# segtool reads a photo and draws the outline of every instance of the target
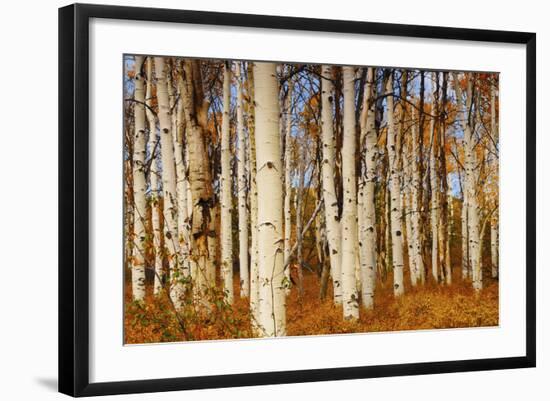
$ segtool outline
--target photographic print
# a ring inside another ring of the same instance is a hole
[[[380,66],[353,66],[188,58],[184,57],[128,54],[123,56],[124,166],[124,344],[129,344],[457,328],[499,326],[499,74],[495,72],[433,70]]]

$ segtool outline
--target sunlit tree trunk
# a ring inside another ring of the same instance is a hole
[[[342,298],[344,319],[357,319],[359,315],[358,294],[357,295],[355,268],[356,258],[357,226],[356,227],[357,209],[356,182],[355,165],[356,141],[355,114],[355,88],[354,83],[355,73],[353,67],[342,67],[343,73],[344,115],[343,119],[344,127],[342,154],[342,169],[343,191],[344,195],[341,227],[342,233],[342,263]]]
[[[173,285],[177,282],[182,280],[182,274],[177,263],[178,249],[177,205],[176,204],[176,176],[174,158],[173,141],[171,129],[172,125],[171,111],[169,103],[167,82],[165,68],[165,61],[163,57],[155,57],[155,73],[157,80],[157,96],[159,108],[160,135],[161,149],[162,173],[163,201],[164,237],[165,245],[168,252],[169,268],[172,284],[170,287],[170,295],[173,301],[176,306],[181,306],[180,294],[178,290],[179,286]]]
[[[451,251],[451,240],[453,232],[454,220],[454,212],[453,197],[449,191],[447,199],[448,209],[447,233],[446,240],[445,244],[446,248],[445,256],[446,260],[445,264],[448,271],[446,279],[447,279],[447,284],[451,284],[452,280],[452,263],[450,251]]]
[[[329,257],[334,289],[334,301],[337,305],[342,303],[341,266],[341,239],[340,224],[335,184],[335,138],[333,124],[333,112],[334,92],[332,80],[332,68],[329,66],[322,66],[322,109],[321,122],[322,140],[323,144],[322,149],[323,156],[322,167],[322,179],[326,226],[329,249]]]
[[[172,111],[177,106],[177,111],[173,120],[173,138],[175,159],[176,177],[177,181],[176,186],[176,193],[178,238],[179,254],[178,263],[181,268],[182,276],[187,278],[190,274],[189,253],[189,235],[187,205],[187,182],[184,155],[184,147],[183,143],[185,134],[185,120],[183,107],[183,103],[180,99],[176,105],[175,91],[170,106]],[[175,284],[174,293],[174,298],[180,300],[185,291],[185,285],[181,279]],[[178,70],[177,86],[181,96],[182,79],[181,71]]]
[[[134,241],[132,263],[132,292],[134,301],[143,301],[145,294],[145,256],[146,234],[146,188],[145,165],[146,150],[145,131],[145,78],[142,72],[144,60],[144,56],[136,56],[135,60],[136,72],[134,81],[135,87],[134,97],[136,101],[134,105],[134,118],[133,153],[132,160],[133,182],[134,215],[133,225],[134,231],[133,235]]]
[[[230,94],[231,74],[229,62],[225,62],[224,68],[223,85],[223,111],[221,137],[221,194],[220,198],[221,204],[221,273],[224,292],[228,303],[233,303],[233,259],[232,252],[233,248],[232,237],[232,182],[230,136]]]
[[[416,286],[418,281],[418,273],[416,263],[413,235],[412,218],[411,220],[412,209],[411,205],[412,195],[412,159],[408,141],[403,138],[402,147],[402,152],[403,180],[402,206],[404,217],[404,223],[406,230],[406,243],[410,276],[412,287]]]
[[[359,227],[359,241],[361,268],[361,297],[363,306],[368,309],[374,306],[374,295],[376,280],[376,215],[375,198],[376,176],[377,146],[377,133],[375,125],[375,81],[375,68],[369,67],[367,73],[364,95],[363,111],[361,118],[361,152],[364,157],[362,180],[364,185],[360,189],[362,209],[361,223]]]
[[[298,278],[297,283],[299,303],[303,302],[304,289],[303,284],[303,252],[302,217],[303,208],[302,210],[304,183],[304,161],[299,160],[297,169],[298,179],[298,184],[295,191],[295,210],[296,220],[295,225],[296,243],[297,249],[296,253],[297,276]]]
[[[283,197],[282,170],[280,146],[278,86],[276,74],[276,65],[272,63],[254,63],[255,112],[258,204],[258,254],[260,286],[259,293],[259,322],[264,336],[286,336],[286,322],[283,253]]]
[[[185,78],[182,90],[182,98],[185,113],[187,138],[188,173],[192,206],[190,238],[192,238],[191,251],[191,257],[195,296],[202,299],[209,284],[209,261],[210,257],[209,238],[216,232],[213,224],[211,210],[214,204],[211,173],[206,145],[207,119],[208,104],[205,100],[203,91],[200,64],[199,60],[184,60],[184,67]]]
[[[471,268],[470,267],[468,231],[468,203],[466,190],[463,190],[463,196],[461,214],[461,222],[462,230],[461,228],[462,240],[462,279],[465,280],[469,278],[471,274],[470,273]]]
[[[439,282],[439,250],[438,246],[439,242],[438,233],[438,227],[439,221],[438,217],[439,207],[439,191],[438,174],[436,153],[438,145],[437,136],[434,117],[430,121],[430,131],[431,137],[429,166],[431,199],[430,206],[430,221],[432,242],[431,251],[431,261],[432,277],[435,282]]]
[[[236,62],[237,98],[237,126],[238,148],[237,160],[238,192],[238,212],[239,242],[240,286],[240,293],[241,297],[248,297],[250,293],[250,285],[248,259],[249,244],[247,199],[247,195],[248,189],[246,175],[246,145],[244,125],[243,106],[243,96],[241,62]]]
[[[400,202],[401,178],[401,174],[397,152],[396,148],[398,131],[395,127],[394,114],[393,75],[393,70],[387,80],[386,92],[389,94],[387,98],[387,122],[388,126],[387,133],[387,148],[389,160],[390,176],[390,204],[392,256],[394,283],[394,295],[399,296],[404,293],[403,276],[403,239],[401,218],[402,214]]]
[[[162,279],[163,273],[161,243],[161,234],[159,208],[159,198],[158,175],[159,175],[156,156],[157,138],[156,119],[153,110],[153,58],[147,57],[146,67],[147,69],[146,101],[146,113],[149,129],[148,149],[150,160],[149,174],[150,178],[150,188],[152,227],[152,236],[154,255],[154,284],[153,291],[154,295],[158,295],[162,289]]]
[[[258,208],[257,185],[256,177],[257,173],[256,164],[255,114],[254,99],[254,78],[252,64],[248,63],[247,73],[248,73],[247,87],[248,91],[247,111],[248,145],[248,166],[250,187],[249,191],[251,240],[250,259],[250,307],[252,319],[252,325],[253,329],[256,334],[261,334],[261,330],[259,330],[259,275],[258,252]]]
[[[475,151],[476,141],[473,130],[471,126],[471,118],[470,113],[472,104],[473,90],[473,78],[470,73],[466,73],[467,86],[466,99],[464,100],[462,94],[462,90],[458,82],[457,74],[454,74],[455,88],[459,106],[459,110],[463,111],[462,126],[464,133],[465,173],[465,189],[467,193],[468,224],[469,251],[471,263],[473,288],[477,291],[482,290],[482,277],[480,255],[480,238],[478,206],[476,195],[476,185],[477,181],[476,176],[477,157]]]
[[[412,153],[412,157],[410,161],[412,164],[412,176],[411,207],[411,233],[413,248],[412,252],[414,256],[415,277],[414,281],[424,283],[425,279],[425,269],[422,254],[422,245],[420,232],[421,216],[420,212],[419,193],[422,183],[419,164],[420,162],[419,138],[416,124],[413,123],[411,127]],[[412,118],[414,122],[414,108],[412,111]]]
[[[447,258],[449,247],[449,235],[448,235],[450,223],[448,196],[448,187],[449,189],[447,170],[447,143],[447,132],[446,116],[448,92],[448,72],[441,73],[441,80],[439,73],[435,73],[436,83],[436,88],[438,95],[441,99],[440,103],[436,103],[435,113],[438,117],[439,145],[438,150],[439,154],[438,158],[439,162],[440,189],[439,216],[439,263],[441,267],[441,274],[448,286],[452,283],[452,275],[451,264],[447,262],[451,259]]]

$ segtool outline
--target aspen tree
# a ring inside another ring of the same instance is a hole
[[[420,174],[420,169],[419,164],[420,160],[419,151],[419,141],[417,127],[414,123],[414,109],[412,109],[412,115],[413,123],[411,127],[412,155],[412,180],[411,184],[412,188],[411,197],[411,232],[413,249],[412,251],[414,256],[415,276],[414,281],[417,282],[420,280],[424,284],[425,276],[425,269],[422,254],[422,246],[420,234],[420,216],[419,191],[422,185]]]
[[[394,112],[393,71],[391,71],[386,85],[387,101],[387,147],[389,164],[390,182],[390,207],[391,229],[392,255],[394,283],[394,295],[399,296],[404,293],[403,276],[403,232],[401,218],[402,215],[400,201],[401,179],[401,173],[396,148],[398,131],[395,127]]]
[[[233,259],[232,252],[233,248],[232,239],[232,176],[230,164],[231,156],[230,141],[230,91],[231,75],[229,62],[225,62],[224,66],[223,85],[223,109],[221,139],[221,200],[221,272],[223,287],[228,304],[233,302]]]
[[[256,164],[255,114],[254,99],[254,76],[252,63],[248,63],[247,68],[248,79],[247,80],[248,100],[245,104],[247,108],[248,148],[248,167],[250,187],[249,191],[251,240],[250,259],[250,306],[253,330],[258,334],[260,332],[259,323],[259,275],[258,252],[258,209],[257,184],[256,177],[257,173]]]
[[[183,144],[185,132],[185,122],[183,104],[182,100],[176,102],[176,93],[169,84],[169,93],[172,93],[170,104],[171,111],[176,107],[176,113],[173,113],[172,126],[174,153],[174,157],[176,173],[176,194],[177,216],[178,238],[179,255],[178,261],[183,277],[188,278],[190,274],[189,255],[189,235],[188,224],[187,201],[187,183],[184,157],[184,148]],[[174,298],[180,300],[184,294],[185,290],[183,280],[178,280],[174,285]],[[181,90],[182,82],[181,71],[178,71],[177,78],[177,84],[178,90]]]
[[[260,288],[259,289],[259,323],[264,336],[286,336],[286,322],[283,253],[283,199],[282,168],[280,146],[278,86],[276,74],[276,65],[272,63],[254,63],[255,126],[256,132],[256,153],[258,204],[258,255]]]
[[[132,160],[133,182],[134,215],[133,225],[134,231],[133,235],[134,241],[132,261],[132,289],[133,299],[137,301],[143,301],[145,296],[145,252],[146,230],[145,224],[146,216],[146,193],[145,160],[146,153],[145,142],[145,78],[142,72],[144,60],[144,56],[135,56],[135,63],[136,73],[134,78],[135,90],[134,118],[133,153]]]
[[[341,236],[339,215],[335,184],[335,138],[333,124],[333,113],[334,91],[332,80],[332,67],[328,66],[322,66],[322,73],[321,93],[322,101],[321,127],[322,135],[323,148],[322,175],[323,194],[327,237],[329,248],[329,256],[334,289],[334,301],[337,305],[342,303],[341,264]]]
[[[374,99],[376,90],[375,79],[375,68],[368,67],[364,93],[363,109],[361,119],[361,152],[364,156],[362,180],[364,185],[360,189],[360,195],[362,199],[362,223],[359,227],[359,240],[361,267],[361,297],[363,306],[368,309],[373,308],[373,303],[376,280],[376,215],[375,198],[376,176],[377,142],[377,133],[375,125],[375,103]]]
[[[186,149],[188,160],[188,170],[191,204],[192,208],[190,229],[192,274],[194,282],[195,296],[199,298],[203,295],[209,284],[209,238],[215,232],[210,210],[213,206],[214,202],[211,173],[206,145],[207,119],[208,104],[205,99],[202,84],[200,65],[199,60],[184,60],[184,77],[182,89],[182,98],[186,123]]]
[[[165,61],[163,57],[154,57],[157,85],[157,97],[159,108],[160,136],[161,148],[163,200],[164,236],[165,245],[168,251],[169,269],[172,280],[174,283],[182,279],[177,262],[178,258],[178,249],[177,240],[178,236],[176,194],[176,174],[175,169],[172,131],[172,121],[168,95],[168,90],[165,67]],[[176,306],[180,306],[178,286],[170,285],[170,296]]]
[[[304,174],[305,176],[304,166],[305,160],[297,160],[298,166],[297,170],[298,178],[298,185],[295,191],[295,207],[296,221],[295,225],[296,239],[297,255],[296,259],[297,263],[298,285],[298,293],[299,303],[303,302],[304,289],[303,284],[303,250],[302,215],[302,206],[304,186]]]
[[[404,221],[406,236],[406,242],[410,275],[411,283],[413,287],[417,285],[418,277],[415,254],[413,235],[412,221],[411,217],[412,211],[411,203],[412,197],[411,181],[412,173],[412,162],[411,153],[409,149],[409,141],[403,138],[401,155],[402,159],[403,173],[404,173],[403,180],[402,205],[404,217]]]
[[[461,277],[463,281],[468,279],[470,276],[469,245],[468,236],[468,221],[467,198],[467,194],[465,188],[465,183],[463,178],[463,174],[461,174],[461,166],[457,161],[457,169],[459,177],[459,181],[462,197],[460,216],[461,226]]]
[[[248,260],[248,252],[249,248],[248,241],[249,236],[248,227],[247,195],[248,189],[246,175],[246,146],[244,126],[243,105],[242,71],[240,61],[236,63],[237,99],[237,131],[238,147],[237,160],[238,208],[238,229],[239,235],[240,297],[249,297],[250,292],[250,288]]]
[[[342,253],[341,263],[342,269],[342,298],[344,319],[353,320],[359,318],[359,310],[355,271],[357,232],[356,220],[357,212],[356,179],[355,168],[356,139],[355,114],[355,72],[353,67],[342,67],[343,75],[344,113],[343,121],[344,125],[342,155],[342,175],[344,196],[341,227]]]
[[[469,252],[472,274],[472,283],[474,290],[479,291],[482,289],[482,276],[479,250],[480,246],[479,215],[476,188],[477,179],[476,175],[477,157],[475,152],[476,142],[471,123],[471,112],[473,93],[473,78],[470,73],[465,73],[466,83],[466,99],[464,100],[457,74],[455,72],[454,77],[455,90],[460,111],[463,113],[462,124],[464,135],[465,171],[465,189],[467,196],[467,201],[466,205],[468,215],[467,220]]]
[[[431,258],[432,277],[435,282],[439,282],[439,237],[438,233],[440,202],[438,171],[437,160],[437,153],[439,146],[437,128],[435,119],[433,116],[430,120],[430,133],[431,137],[429,165],[430,179],[430,190],[431,194],[430,215],[431,233],[432,237]],[[432,112],[435,111],[437,99],[436,89],[434,89],[432,99]],[[432,73],[432,76],[434,83],[436,78],[436,73]]]
[[[154,255],[154,285],[153,289],[154,295],[158,295],[162,289],[162,277],[163,273],[161,243],[161,234],[159,208],[158,171],[156,154],[157,140],[156,118],[152,108],[153,106],[153,59],[147,56],[146,67],[147,80],[146,89],[146,113],[149,129],[148,148],[150,160],[149,174],[150,178],[151,218]]]
[[[450,219],[449,214],[448,191],[446,149],[446,140],[447,142],[446,126],[447,92],[448,72],[443,72],[440,84],[439,73],[435,73],[436,79],[436,88],[439,94],[439,88],[441,87],[440,103],[436,104],[437,116],[439,123],[439,144],[438,153],[440,182],[439,209],[439,219],[440,219],[438,236],[439,238],[439,261],[441,268],[441,273],[447,285],[452,284],[452,273],[450,260],[447,256],[449,251],[449,232]]]
[[[445,264],[448,271],[447,284],[451,284],[452,280],[452,270],[451,268],[452,264],[450,251],[451,249],[451,241],[453,233],[454,219],[454,212],[453,197],[449,189],[447,198],[448,210],[447,234],[445,246],[446,246],[446,250],[445,254],[446,260]]]

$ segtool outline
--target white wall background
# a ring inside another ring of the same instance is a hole
[[[0,197],[0,326],[0,398],[8,400],[49,400],[65,398],[56,393],[57,357],[57,7],[68,4],[59,0],[31,1],[4,3],[0,18],[0,176],[3,182]],[[348,398],[371,399],[447,400],[508,399],[546,400],[550,395],[546,382],[550,376],[549,336],[545,310],[550,309],[550,297],[543,293],[550,275],[543,268],[550,249],[545,243],[550,236],[550,216],[541,206],[550,201],[550,187],[543,178],[550,175],[550,160],[543,160],[543,149],[550,144],[545,134],[545,117],[550,104],[543,96],[550,88],[543,75],[550,45],[549,10],[542,1],[528,0],[513,2],[462,0],[457,2],[393,0],[389,3],[350,0],[303,2],[292,0],[279,0],[269,3],[242,0],[134,1],[109,0],[111,4],[194,9],[280,15],[479,28],[536,31],[538,44],[538,120],[537,124],[538,138],[538,252],[538,367],[534,369],[392,378],[202,391],[125,396],[125,399],[174,400],[184,397],[195,400],[233,399],[286,400],[309,398],[328,400]]]

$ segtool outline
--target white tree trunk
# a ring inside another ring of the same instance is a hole
[[[467,72],[467,85],[466,102],[462,96],[462,91],[458,82],[457,74],[454,74],[455,89],[457,96],[459,108],[463,113],[462,126],[464,133],[465,175],[465,190],[467,194],[468,229],[469,251],[472,273],[472,282],[474,290],[479,291],[482,289],[482,275],[479,250],[481,245],[480,240],[478,204],[476,194],[476,187],[477,179],[476,175],[477,157],[475,152],[476,142],[470,120],[470,113],[472,102],[473,83],[471,75]]]
[[[185,120],[183,107],[183,103],[180,99],[177,104],[177,111],[173,120],[173,136],[174,156],[176,172],[176,192],[178,240],[179,254],[178,264],[184,277],[188,277],[190,273],[189,254],[189,237],[187,203],[187,182],[184,157],[184,148],[183,144],[185,132]],[[181,280],[175,284],[174,293],[174,299],[180,299],[184,295],[185,289],[184,283]],[[181,73],[179,73],[177,82],[178,88],[181,92],[182,83]],[[175,108],[173,103],[170,105],[172,111]],[[176,101],[174,92],[172,102]]]
[[[240,293],[241,297],[249,297],[250,293],[250,285],[248,261],[248,252],[249,250],[248,237],[249,239],[248,226],[247,194],[248,190],[246,175],[246,146],[244,126],[243,107],[242,78],[241,63],[237,61],[236,68],[237,92],[237,125],[238,147],[237,161],[238,189],[238,216],[239,238],[240,286]]]
[[[233,248],[232,239],[232,184],[230,136],[230,88],[231,78],[229,62],[226,62],[224,70],[223,93],[223,110],[221,140],[221,193],[220,197],[221,205],[221,272],[223,287],[228,304],[233,302],[233,277],[232,273],[233,267],[233,261],[232,252]]]
[[[417,129],[417,125],[413,123],[411,128],[412,152],[412,174],[411,211],[411,232],[413,248],[415,273],[414,282],[424,282],[425,272],[424,262],[422,256],[422,245],[420,233],[420,215],[419,194],[419,190],[422,184],[420,173],[419,162],[420,158],[419,151],[419,138]],[[414,122],[414,110],[413,108],[412,117]]]
[[[462,279],[465,280],[469,278],[470,274],[469,244],[468,237],[468,206],[467,195],[466,190],[463,190],[463,197],[461,213],[461,221],[462,231],[461,229],[462,237],[461,235],[462,243]]]
[[[258,204],[258,254],[260,287],[259,292],[259,323],[264,336],[286,336],[286,321],[283,254],[283,199],[282,168],[280,146],[278,86],[276,74],[276,65],[272,63],[254,63],[255,112]]]
[[[341,241],[340,222],[338,212],[338,203],[336,195],[335,182],[335,138],[333,124],[333,105],[334,93],[332,79],[332,68],[329,66],[322,66],[322,109],[321,122],[322,140],[323,144],[322,151],[323,155],[322,168],[322,179],[327,237],[329,248],[329,256],[334,289],[334,300],[335,304],[342,304],[341,265]]]
[[[147,71],[146,100],[146,113],[149,129],[148,149],[150,157],[150,188],[153,244],[154,250],[154,285],[153,289],[154,295],[160,294],[162,287],[162,276],[163,274],[161,244],[161,235],[159,207],[158,171],[156,154],[157,140],[156,119],[152,110],[153,102],[153,95],[152,91],[153,87],[153,59],[148,56],[146,65]]]
[[[437,172],[436,153],[436,139],[435,122],[433,117],[430,122],[431,143],[430,150],[430,185],[431,193],[430,216],[432,243],[431,261],[432,277],[437,284],[439,280],[439,259],[438,236],[438,227],[439,221],[438,217],[439,205],[439,188]]]
[[[177,260],[178,252],[177,238],[178,238],[177,216],[176,193],[176,176],[174,158],[173,141],[171,129],[172,125],[171,109],[169,103],[167,82],[164,67],[164,57],[155,57],[155,73],[157,80],[157,96],[159,108],[160,135],[161,149],[162,173],[163,201],[164,237],[169,263],[169,269],[173,283],[180,281],[182,273],[178,268]],[[178,287],[174,285],[170,285],[170,295],[176,307],[181,306],[179,295]]]
[[[406,242],[409,268],[411,283],[413,287],[417,285],[418,277],[414,245],[412,221],[411,215],[412,211],[411,203],[412,197],[412,158],[409,149],[409,143],[403,137],[402,148],[402,163],[404,174],[403,180],[402,205],[404,217],[404,222],[406,230]]]
[[[343,121],[344,128],[343,135],[342,158],[342,175],[344,196],[341,227],[342,233],[342,253],[341,251],[343,312],[344,319],[353,320],[359,318],[359,310],[355,271],[356,255],[357,229],[356,223],[357,213],[356,179],[355,168],[356,139],[355,118],[355,90],[354,83],[355,73],[353,67],[342,67],[343,73],[344,112]]]
[[[133,141],[133,167],[132,165],[133,177],[134,219],[133,223],[134,231],[133,235],[134,241],[132,263],[132,292],[134,301],[143,301],[145,296],[145,253],[146,231],[146,188],[145,165],[146,150],[145,131],[145,78],[141,72],[144,60],[144,56],[136,56],[135,59],[136,72],[134,81],[135,85],[135,90],[134,97],[136,101],[134,108],[135,127]]]
[[[361,139],[362,146],[361,151],[364,155],[364,161],[362,179],[363,185],[360,189],[360,193],[362,209],[361,218],[362,223],[359,227],[359,246],[361,269],[361,296],[363,306],[367,309],[373,308],[376,279],[376,218],[375,197],[377,146],[377,134],[375,124],[375,104],[374,97],[375,81],[375,73],[374,68],[370,67],[367,72],[367,80],[365,84],[363,110],[361,120]]]
[[[261,335],[261,331],[259,328],[259,269],[258,260],[258,222],[257,224],[258,207],[256,175],[256,154],[254,93],[254,78],[252,65],[248,64],[248,100],[246,104],[248,116],[246,120],[249,135],[248,140],[248,159],[247,157],[250,187],[249,191],[251,240],[250,259],[250,301],[251,321],[252,327],[255,333]]]
[[[386,88],[386,92],[389,94],[387,98],[387,122],[388,126],[387,135],[387,147],[389,159],[390,179],[390,207],[392,254],[394,283],[394,295],[399,296],[404,293],[403,276],[403,231],[401,219],[402,215],[400,201],[401,179],[401,174],[397,152],[396,148],[398,131],[395,129],[394,114],[393,79],[393,71],[389,76]]]
[[[451,240],[453,232],[452,228],[454,222],[453,218],[454,212],[453,197],[450,191],[449,191],[447,199],[448,210],[447,231],[445,246],[446,246],[445,256],[446,260],[445,262],[446,268],[446,284],[449,285],[452,283],[452,271],[451,248]]]
[[[209,239],[215,232],[212,216],[214,216],[212,209],[214,205],[211,173],[206,145],[207,119],[208,102],[204,101],[200,63],[196,60],[187,60],[183,61],[185,76],[181,97],[184,104],[184,111],[186,122],[186,150],[188,161],[188,171],[190,192],[188,196],[191,201],[192,211],[190,215],[191,261],[191,270],[194,283],[194,293],[197,300],[204,302],[204,296],[211,283],[211,274],[212,260],[210,256],[212,249],[212,245]]]

